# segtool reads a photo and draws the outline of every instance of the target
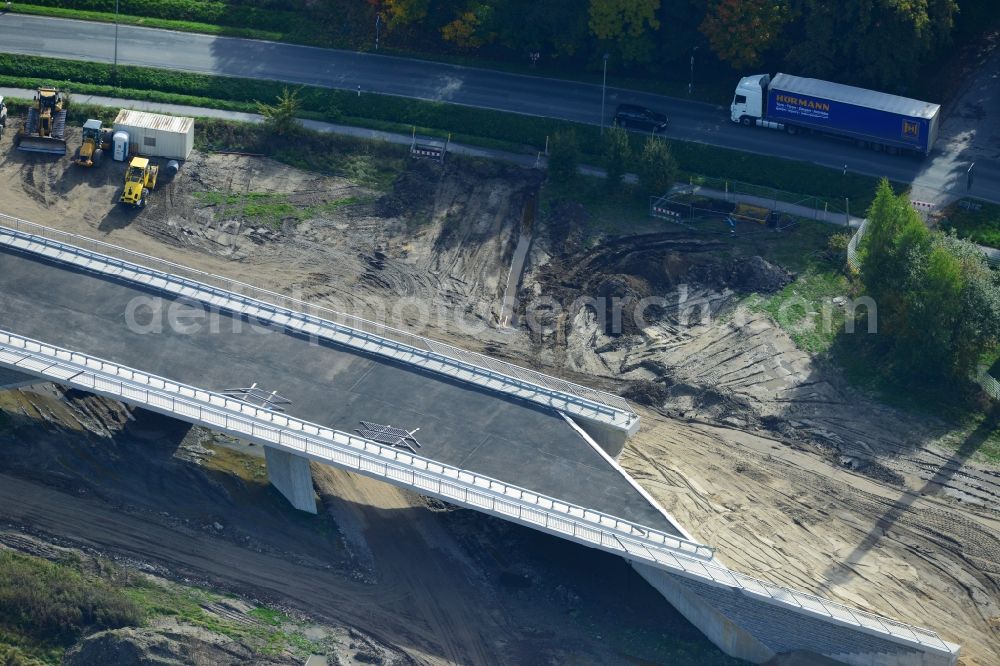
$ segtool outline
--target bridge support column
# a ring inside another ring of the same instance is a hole
[[[617,460],[623,449],[629,434],[626,430],[599,422],[578,418],[573,418],[574,422],[589,435],[592,440],[601,447],[608,456]]]
[[[281,492],[296,509],[314,514],[318,513],[317,509],[309,461],[308,459],[279,449],[264,446],[269,481],[275,488]]]
[[[35,376],[22,373],[4,368],[0,368],[0,390],[12,390],[46,382],[45,380]]]

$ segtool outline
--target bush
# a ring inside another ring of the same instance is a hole
[[[21,650],[16,647],[4,645],[0,644],[0,666],[45,666],[44,662],[36,659],[27,655]]]
[[[604,136],[604,164],[606,171],[606,186],[609,191],[616,192],[620,189],[627,165],[630,163],[632,154],[628,132],[623,128],[616,126],[611,126]]]
[[[141,624],[143,619],[141,609],[116,587],[104,580],[87,578],[67,566],[55,564],[40,559],[7,552],[0,552],[0,625],[10,627],[18,634],[28,636],[42,643],[69,646],[86,633]]]
[[[676,178],[678,168],[675,160],[666,141],[660,138],[650,136],[646,140],[637,164],[637,172],[640,191],[647,196],[660,196],[667,192]]]
[[[576,179],[580,156],[580,147],[575,131],[570,131],[559,132],[553,135],[550,145],[550,155],[548,163],[549,178],[556,184],[564,185]]]
[[[300,126],[298,119],[301,106],[297,91],[290,91],[286,86],[274,105],[256,101],[258,111],[264,118],[265,126],[271,131],[278,135],[285,135],[294,133]]]

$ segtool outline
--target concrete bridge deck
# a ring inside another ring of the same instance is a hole
[[[952,666],[960,650],[933,632],[762,581],[727,569],[715,559],[712,549],[695,542],[601,450],[617,448],[638,425],[638,417],[616,397],[479,357],[471,361],[438,353],[427,340],[421,348],[337,326],[328,321],[67,244],[67,234],[6,218],[0,220],[0,330],[0,366],[17,372],[8,382],[30,375],[88,390],[261,443],[279,473],[271,479],[290,498],[305,487],[312,503],[308,459],[363,473],[623,556],[682,613],[728,654],[761,663],[784,651],[811,650],[850,664],[886,666]],[[353,435],[354,419],[376,421],[417,432],[420,456]],[[311,415],[300,419],[222,395],[217,391],[256,382],[293,400],[288,411]],[[468,469],[469,464],[497,471],[496,477]],[[178,375],[192,376],[198,384],[176,384]],[[173,309],[173,325],[157,323]],[[431,459],[427,454],[456,461],[453,465]],[[220,311],[206,315],[203,305],[217,306]],[[512,485],[511,476],[533,483]],[[49,241],[35,231],[63,240]],[[104,245],[101,250],[129,252]]]
[[[226,312],[208,313],[193,302],[181,302],[144,287],[6,250],[0,251],[0,328],[214,392],[258,383],[266,391],[274,390],[292,402],[285,411],[294,417],[350,433],[367,421],[415,432],[419,455],[681,536],[675,525],[567,421],[555,410],[375,356],[287,332],[271,323],[253,322]]]

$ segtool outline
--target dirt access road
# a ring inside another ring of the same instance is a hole
[[[179,179],[138,216],[127,217],[113,205],[118,181],[112,171],[83,174],[59,163],[11,154],[0,144],[0,210],[362,314],[405,297],[437,307],[448,316],[421,329],[426,334],[615,391],[627,391],[639,380],[660,387],[652,408],[643,410],[645,426],[622,455],[622,464],[701,540],[718,546],[725,562],[749,573],[931,628],[964,645],[963,664],[1000,664],[1000,547],[995,536],[1000,505],[1000,474],[975,456],[996,422],[962,433],[939,421],[882,406],[847,386],[836,370],[802,351],[763,315],[740,309],[748,290],[776,286],[745,279],[758,254],[780,262],[765,243],[687,238],[673,227],[658,231],[658,238],[610,239],[583,233],[591,224],[586,210],[540,218],[526,266],[522,302],[533,295],[660,296],[670,303],[703,304],[714,317],[706,325],[687,323],[683,307],[665,307],[646,324],[609,336],[605,323],[587,309],[560,313],[539,330],[486,328],[480,336],[463,335],[449,323],[456,313],[490,325],[497,319],[510,256],[519,236],[522,205],[537,184],[537,176],[510,168],[458,162],[444,172],[410,169],[387,194],[359,180],[315,176],[256,158],[195,155]],[[345,613],[416,658],[489,655],[506,628],[530,624],[510,621],[543,601],[529,597],[505,618],[471,606],[466,595],[485,590],[472,575],[456,581],[431,565],[428,581],[400,590],[358,588],[373,614]],[[381,537],[387,516],[406,516],[397,490],[360,486],[340,478],[329,494],[359,499],[334,517],[340,525],[354,524],[354,551],[364,560],[394,562],[388,579],[400,586],[440,544],[432,526],[419,526],[410,539]],[[562,648],[601,655],[600,642],[577,641],[579,622],[562,622],[542,644],[556,663]],[[251,192],[273,196],[255,202],[290,204],[299,213],[273,223],[251,203]],[[178,566],[203,566],[221,576],[219,561],[189,561],[184,552],[169,554]],[[437,608],[420,597],[444,582],[455,585]],[[414,556],[389,554],[363,545],[370,540],[389,547],[413,543]],[[425,620],[386,611],[407,597]],[[278,594],[282,586],[264,560],[260,579]],[[319,601],[305,585],[288,591],[306,605]],[[332,605],[350,607],[351,592],[329,593]],[[485,561],[505,556],[478,544]],[[74,527],[52,516],[53,533]],[[243,570],[231,574],[248,586],[253,575]],[[356,514],[365,503],[376,506],[371,517]],[[568,284],[559,266],[577,268]],[[471,626],[458,626],[471,611]]]

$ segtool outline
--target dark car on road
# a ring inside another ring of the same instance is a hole
[[[656,133],[665,131],[669,123],[667,116],[644,107],[630,104],[622,104],[617,107],[614,117],[614,123],[620,127],[632,130],[638,130]]]

